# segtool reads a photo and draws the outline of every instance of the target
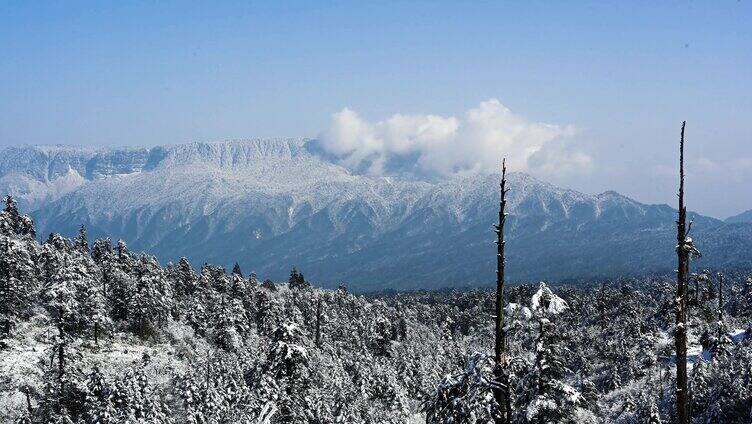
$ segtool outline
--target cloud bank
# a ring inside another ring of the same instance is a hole
[[[573,126],[562,126],[528,121],[523,117],[515,114],[496,99],[491,99],[467,111],[461,118],[419,114],[415,115],[396,114],[385,120],[372,123],[361,118],[356,112],[346,108],[332,115],[330,126],[321,136],[321,146],[328,153],[336,156],[341,164],[356,172],[374,175],[381,175],[404,172],[420,175],[432,175],[443,176],[460,173],[483,172],[499,172],[501,157],[506,157],[509,168],[516,171],[527,171],[542,174],[585,172],[590,169],[592,161],[589,155],[571,149],[567,142],[577,132]]]

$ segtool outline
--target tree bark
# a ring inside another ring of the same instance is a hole
[[[723,281],[724,277],[722,273],[718,273],[719,284],[718,301],[718,342],[720,343],[721,339],[723,335],[722,333],[724,330],[724,326],[722,325],[723,321]]]
[[[322,345],[320,344],[321,340],[321,306],[322,302],[320,296],[317,301],[316,317],[315,340],[315,344],[318,349]]]
[[[719,322],[723,322],[723,281],[724,277],[722,273],[718,273],[719,283],[719,289],[718,310],[718,316]]]
[[[26,401],[27,410],[30,417],[33,416],[33,409],[30,396],[30,392],[28,388],[25,388],[23,391]]]
[[[689,252],[687,244],[686,208],[684,204],[684,140],[685,122],[682,122],[680,148],[680,170],[679,203],[679,217],[677,221],[677,252],[678,260],[676,306],[676,322],[675,341],[677,376],[676,389],[678,424],[689,424],[687,364],[687,292],[689,268]]]
[[[504,249],[505,245],[504,234],[506,195],[507,191],[506,184],[506,172],[505,159],[502,163],[502,176],[500,186],[499,224],[494,226],[497,237],[497,278],[495,332],[495,358],[496,362],[495,375],[498,387],[494,389],[494,396],[500,410],[500,416],[495,422],[507,424],[511,421],[511,409],[506,358],[506,337],[504,327],[504,294],[505,264]]]

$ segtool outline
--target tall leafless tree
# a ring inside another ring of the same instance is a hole
[[[495,332],[495,352],[496,366],[495,370],[496,384],[494,391],[494,396],[499,406],[500,416],[495,422],[508,424],[511,420],[511,406],[509,388],[509,383],[506,356],[506,339],[504,319],[504,299],[505,261],[504,250],[505,246],[504,235],[506,196],[507,191],[506,184],[506,171],[505,160],[502,160],[502,173],[500,190],[499,224],[494,226],[497,237],[497,278]]]
[[[679,424],[689,424],[687,364],[687,295],[689,268],[689,256],[691,249],[687,235],[688,231],[686,220],[686,208],[684,204],[684,135],[686,122],[683,122],[681,130],[679,170],[680,182],[678,195],[679,199],[679,207],[677,225],[677,245],[676,249],[678,258],[676,305],[676,318],[675,341],[677,377],[676,384],[677,415]]]
[[[720,342],[723,335],[724,328],[723,321],[723,283],[724,277],[723,273],[718,272],[718,277],[719,286],[718,291],[718,333],[717,337],[719,342]]]
[[[315,346],[319,349],[321,346],[321,330],[322,312],[321,308],[322,306],[322,300],[320,295],[317,300],[316,312],[315,331]]]

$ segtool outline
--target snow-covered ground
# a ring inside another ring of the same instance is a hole
[[[157,385],[168,384],[170,376],[184,372],[184,361],[175,360],[176,356],[189,351],[208,351],[208,346],[201,339],[192,337],[193,331],[186,325],[170,321],[167,339],[159,343],[146,344],[134,336],[120,332],[118,337],[107,343],[105,348],[77,342],[70,346],[70,350],[78,352],[82,355],[73,362],[81,373],[88,374],[96,365],[104,375],[113,378],[131,366],[144,363],[147,372]],[[57,333],[44,314],[40,313],[28,321],[19,324],[14,338],[10,339],[8,349],[0,353],[0,422],[11,422],[18,412],[26,407],[26,400],[22,390],[25,385],[38,392],[42,391],[43,377],[45,370],[49,368],[53,337]],[[204,345],[182,350],[180,345],[187,340],[191,343],[204,343]]]

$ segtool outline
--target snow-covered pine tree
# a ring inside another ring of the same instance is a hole
[[[38,248],[34,239],[35,233],[34,224],[30,217],[19,213],[15,200],[10,195],[5,197],[5,208],[0,213],[0,350],[7,346],[7,339],[10,335],[16,319],[25,307],[30,305],[33,294],[37,289],[36,266],[34,261],[38,253]]]
[[[114,257],[114,253],[111,240],[108,236],[107,238],[99,239],[95,240],[91,248],[90,254],[93,260],[101,267],[103,263],[112,261]]]
[[[284,323],[274,330],[271,349],[268,354],[265,366],[265,373],[273,377],[279,387],[276,404],[279,410],[278,422],[300,423],[309,422],[311,415],[311,408],[309,404],[308,393],[310,382],[309,356],[307,348],[302,344],[303,338],[300,328],[295,323]]]
[[[92,246],[90,255],[95,264],[99,267],[101,279],[101,291],[106,301],[108,297],[107,291],[110,286],[115,265],[115,260],[111,240],[107,238],[95,240]]]
[[[297,269],[293,268],[291,272],[290,276],[288,280],[288,286],[292,289],[302,289],[310,287],[310,282],[306,281],[302,273],[299,273]]]
[[[132,273],[135,262],[129,250],[125,241],[121,239],[117,241],[116,254],[116,261],[117,265],[123,272],[128,273]]]
[[[132,324],[138,335],[143,338],[147,337],[156,327],[165,323],[170,314],[172,303],[172,293],[162,270],[154,257],[142,255],[136,265],[136,274],[135,291],[131,300],[129,315]]]
[[[80,227],[78,236],[74,239],[74,246],[81,251],[89,255],[89,246],[87,233],[85,225],[82,224]]]
[[[0,234],[0,350],[7,346],[7,339],[10,335],[17,319],[21,316],[24,309],[30,305],[37,287],[36,278],[36,266],[33,259],[37,254],[36,246],[26,241]]]
[[[110,385],[106,380],[99,367],[95,366],[89,374],[88,378],[85,384],[85,406],[84,423],[89,423],[114,424],[119,422],[119,413],[113,403],[114,394]]]
[[[11,195],[7,195],[4,199],[5,206],[4,210],[0,213],[0,234],[8,236],[15,235],[21,237],[35,238],[36,234],[35,228],[32,219],[27,215],[20,214],[15,200]]]
[[[422,406],[422,410],[426,412],[426,423],[450,424],[459,423],[489,423],[496,419],[500,413],[498,404],[493,396],[492,391],[496,377],[493,372],[497,365],[495,358],[475,352],[468,360],[464,370],[456,374],[446,375],[438,386],[434,394],[427,399]]]
[[[168,273],[168,277],[173,284],[175,295],[178,300],[184,300],[184,298],[192,296],[198,288],[198,275],[193,270],[187,258],[181,257],[177,265],[170,269]]]
[[[171,424],[175,422],[172,411],[167,403],[165,394],[151,382],[144,368],[149,359],[145,357],[141,364],[127,370],[121,381],[120,388],[120,405],[119,409],[124,418],[122,422],[165,424]]]
[[[238,262],[235,262],[232,272],[233,275],[237,275],[241,277],[242,279],[243,275],[242,271]]]
[[[581,395],[576,389],[565,382],[569,370],[565,365],[567,350],[563,345],[562,334],[556,323],[556,316],[566,311],[569,307],[564,300],[554,294],[545,283],[541,283],[539,289],[532,298],[531,305],[538,328],[538,337],[535,350],[535,357],[532,367],[518,383],[515,413],[516,421],[522,423],[578,423],[577,413],[581,403]]]

